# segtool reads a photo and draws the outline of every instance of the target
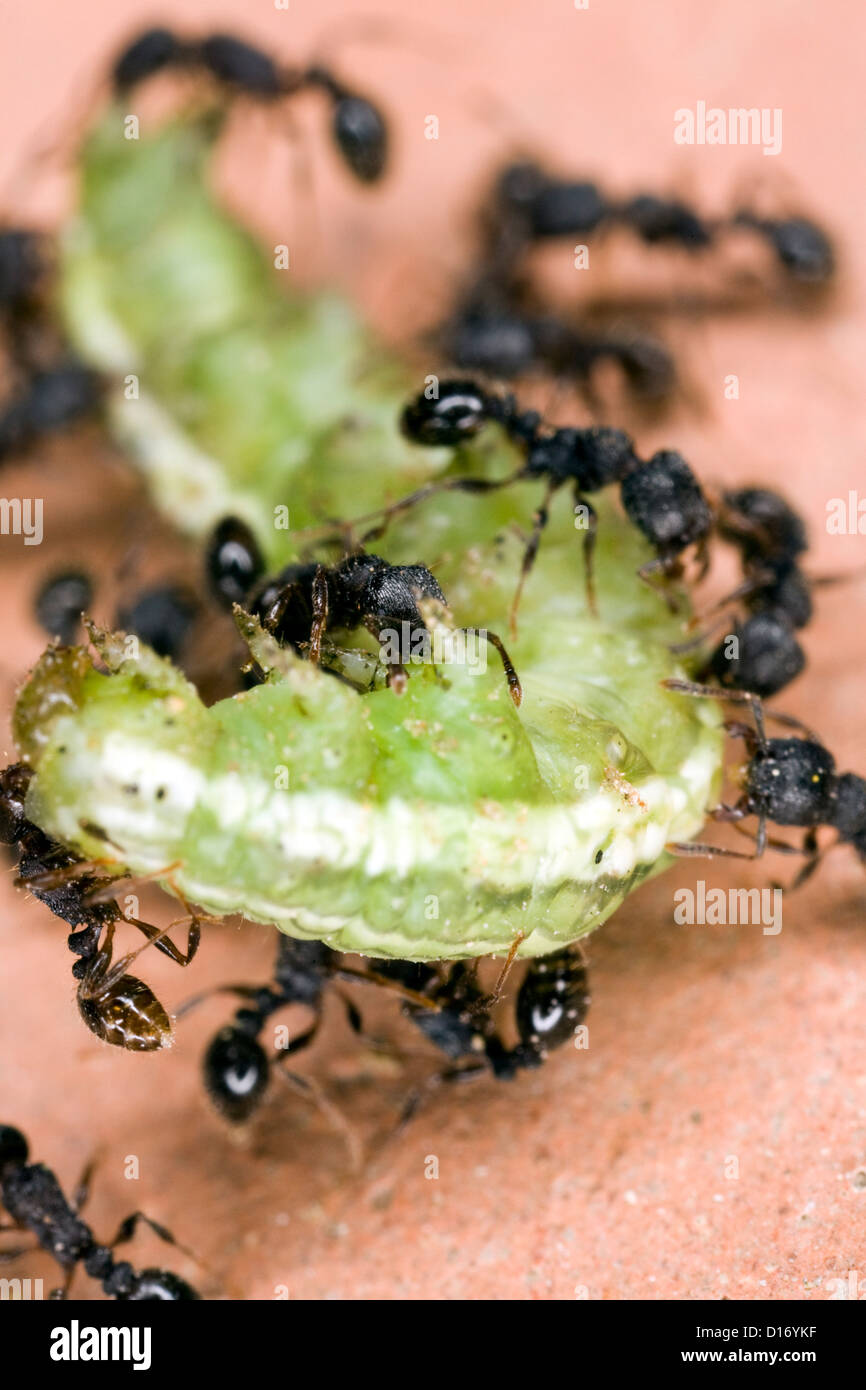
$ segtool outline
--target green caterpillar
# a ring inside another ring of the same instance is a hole
[[[634,574],[649,552],[611,504],[601,504],[596,565],[600,618],[586,613],[580,535],[568,498],[559,494],[521,608],[519,638],[509,645],[523,685],[523,706],[514,709],[498,664],[413,664],[404,696],[385,688],[376,649],[366,634],[324,656],[353,686],[281,649],[240,611],[238,625],[267,682],[208,708],[177,669],[121,634],[93,633],[103,670],[85,649],[48,649],[17,700],[14,736],[34,770],[27,815],[85,857],[112,858],[135,874],[171,873],[173,885],[209,912],[240,914],[348,951],[421,960],[507,952],[518,940],[522,956],[551,952],[597,928],[641,881],[666,866],[665,842],[694,837],[719,786],[723,738],[717,706],[672,695],[659,682],[685,672],[668,651],[682,629]],[[274,567],[298,556],[295,528],[376,507],[446,468],[501,477],[515,466],[514,450],[495,429],[459,453],[413,448],[400,437],[395,422],[410,385],[339,302],[281,294],[256,246],[216,205],[205,187],[212,123],[175,124],[140,142],[123,142],[117,113],[109,113],[83,153],[81,211],[65,239],[62,291],[66,320],[79,352],[115,377],[138,376],[138,399],[117,388],[108,418],[147,476],[155,499],[189,534],[200,535],[227,512],[247,518]],[[524,483],[483,496],[451,493],[396,520],[380,550],[392,562],[432,566],[459,625],[502,631],[523,548],[513,523],[526,523],[538,498],[538,484]]]

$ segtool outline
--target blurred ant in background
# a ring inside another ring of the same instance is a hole
[[[132,1051],[152,1051],[168,1046],[173,1038],[169,1016],[148,985],[127,972],[129,967],[150,944],[181,966],[189,965],[200,943],[200,919],[191,913],[186,955],[166,935],[173,925],[163,929],[124,914],[114,899],[105,900],[105,890],[114,880],[99,873],[100,863],[82,861],[26,818],[25,803],[33,771],[24,764],[14,764],[0,772],[0,842],[18,847],[18,884],[26,887],[56,915],[73,927],[66,944],[77,958],[71,971],[76,981],[79,1013],[90,1030],[103,1041]],[[148,938],[142,946],[113,962],[114,933],[119,922],[129,922]]]
[[[531,159],[508,165],[496,175],[481,215],[481,245],[476,265],[438,337],[443,352],[458,367],[509,379],[539,370],[576,383],[593,396],[593,372],[605,360],[618,364],[632,393],[648,401],[666,398],[677,381],[672,355],[659,341],[633,329],[603,327],[598,318],[629,307],[628,301],[585,305],[578,320],[546,306],[529,279],[527,260],[533,249],[563,237],[589,237],[615,226],[627,228],[646,246],[678,247],[693,256],[715,249],[733,229],[749,229],[771,249],[785,286],[814,291],[829,284],[835,272],[835,255],[825,231],[804,217],[769,218],[741,209],[728,218],[708,219],[678,199],[644,193],[621,200],[611,199],[593,181],[556,178]],[[730,298],[730,307],[745,307],[750,301],[742,296]],[[694,295],[684,301],[694,309]]]
[[[344,86],[327,67],[316,63],[304,68],[282,68],[266,52],[230,34],[214,33],[199,40],[185,39],[164,28],[154,28],[139,35],[117,56],[112,69],[112,84],[117,95],[123,94],[158,73],[199,71],[219,83],[226,91],[266,103],[277,103],[308,89],[323,91],[331,106],[331,133],[343,162],[357,180],[363,183],[377,182],[385,172],[388,152],[388,132],[385,120],[375,103]]]
[[[159,1238],[194,1258],[165,1228],[138,1210],[122,1221],[112,1241],[102,1245],[79,1215],[89,1193],[92,1166],[85,1170],[71,1201],[66,1197],[54,1173],[44,1163],[29,1163],[29,1146],[23,1134],[12,1126],[0,1123],[0,1200],[15,1224],[0,1226],[0,1230],[30,1231],[36,1238],[37,1244],[54,1258],[65,1273],[64,1285],[48,1294],[53,1300],[66,1300],[78,1264],[90,1277],[96,1279],[110,1298],[126,1301],[172,1301],[198,1299],[199,1295],[183,1278],[167,1270],[150,1267],[137,1272],[129,1262],[116,1260],[113,1252],[118,1245],[132,1239],[139,1223],[147,1225]],[[19,1257],[24,1250],[5,1251],[0,1258],[7,1260]]]

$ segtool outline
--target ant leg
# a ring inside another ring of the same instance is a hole
[[[379,525],[364,533],[361,539],[363,544],[381,539],[394,519],[430,497],[446,491],[460,491],[472,493],[483,493],[505,487],[525,475],[522,467],[506,478],[499,480],[460,477],[442,479],[427,484],[386,507],[356,518],[350,524],[355,526],[379,516],[381,520]]]
[[[66,1301],[68,1297],[77,1268],[77,1261],[67,1269],[64,1280],[63,1285],[55,1288],[50,1291],[48,1296],[50,1301]]]
[[[166,955],[175,963],[183,967],[188,965],[197,952],[200,941],[200,926],[197,918],[191,925],[188,936],[187,953],[182,952],[171,939],[163,936],[159,928],[135,918],[122,914],[120,920],[135,926],[139,930],[155,945],[160,952]]]
[[[760,748],[767,748],[767,739],[763,715],[763,704],[761,698],[753,693],[715,687],[677,678],[667,678],[660,683],[663,687],[677,693],[694,697],[720,700],[728,703],[748,705],[753,714]]]
[[[71,1202],[71,1206],[76,1213],[80,1213],[89,1199],[93,1176],[99,1161],[98,1156],[89,1160],[83,1170],[73,1191]]]
[[[342,1138],[346,1146],[351,1171],[358,1173],[362,1171],[364,1162],[364,1150],[362,1141],[357,1130],[335,1104],[327,1098],[320,1086],[309,1077],[302,1077],[295,1073],[284,1070],[281,1065],[277,1073],[283,1081],[316,1106],[331,1126]],[[278,1054],[273,1060],[279,1065],[282,1061],[282,1057]]]
[[[312,596],[313,618],[310,636],[309,660],[314,664],[319,664],[321,657],[321,644],[323,635],[327,625],[328,615],[328,599],[327,576],[324,566],[318,566],[312,585]]]
[[[678,857],[733,858],[744,860],[756,860],[762,857],[767,847],[767,819],[762,814],[759,818],[754,853],[747,853],[727,848],[699,842],[669,842],[665,847],[668,852]],[[714,812],[714,819],[741,819],[741,815],[726,814],[722,815]],[[734,813],[738,808],[722,807],[719,811]]]
[[[82,998],[89,999],[108,992],[120,981],[136,958],[151,945],[155,945],[170,932],[177,923],[171,923],[136,949],[128,953],[112,965],[112,954],[116,923],[111,921],[107,927],[103,944],[94,955],[80,984],[79,991]]]
[[[397,662],[385,663],[388,672],[387,683],[390,689],[397,695],[401,695],[405,692],[408,682],[408,674],[403,665]],[[367,629],[381,645],[381,630],[378,622],[375,618],[369,617],[364,619],[364,625]]]
[[[670,612],[674,614],[679,613],[681,605],[671,592],[668,583],[660,582],[651,576],[662,570],[665,580],[676,577],[681,573],[681,566],[672,564],[671,560],[666,557],[657,556],[640,567],[637,572],[637,577],[645,583],[664,600]]]
[[[794,892],[809,880],[819,866],[826,853],[836,846],[830,846],[824,850],[819,849],[816,829],[812,828],[807,832],[800,852],[808,856],[806,863],[802,867],[788,886],[776,884],[772,886],[781,888],[786,893]]]
[[[340,965],[335,968],[334,974],[338,977],[374,984],[397,994],[406,1002],[433,1011],[438,1011],[439,1006],[426,995],[412,989],[399,981],[378,973],[374,970],[360,970]]]
[[[501,659],[512,701],[518,709],[522,702],[522,687],[515,668],[505,647],[498,635],[490,630],[482,629],[485,638],[497,651]],[[457,630],[469,633],[479,632],[479,629],[463,628]]]
[[[141,1211],[135,1211],[126,1217],[120,1224],[114,1237],[108,1244],[108,1248],[113,1250],[119,1245],[132,1239],[139,1224],[144,1222],[162,1241],[175,1247],[197,1263],[201,1263],[193,1251],[179,1242],[169,1230],[151,1218]]]
[[[505,961],[500,971],[492,992],[478,1000],[471,1006],[470,1010],[473,1014],[487,1012],[497,1004],[502,997],[504,987],[513,967],[520,946],[525,938],[525,933],[519,933],[512,943]]]
[[[509,613],[509,630],[513,640],[517,635],[517,612],[525,583],[533,567],[540,544],[542,534],[549,521],[549,504],[559,484],[554,482],[548,484],[542,501],[535,513],[532,530],[525,551],[518,582]]]
[[[583,552],[587,603],[590,613],[594,617],[598,617],[594,570],[594,559],[597,537],[598,517],[594,507],[575,489],[575,514],[579,506],[585,509],[587,518],[587,526],[583,544]]]
[[[192,1010],[207,999],[216,995],[225,993],[232,994],[240,999],[251,1000],[255,999],[259,992],[259,987],[253,985],[227,984],[213,987],[198,994],[183,1002],[175,1012],[175,1017],[179,1018]]]
[[[485,1061],[463,1067],[453,1067],[436,1072],[421,1085],[412,1088],[402,1106],[390,1138],[394,1138],[401,1134],[418,1112],[424,1099],[440,1085],[463,1082],[475,1079],[482,1075],[488,1074],[488,1067]]]
[[[116,869],[115,876],[108,882],[112,883],[129,876],[114,861],[106,859],[84,861],[75,861],[67,865],[33,874],[26,878],[17,877],[15,881],[16,886],[48,891],[54,888],[59,888],[76,879],[87,876],[95,870]],[[98,902],[97,893],[106,893],[106,885],[101,885],[85,895],[87,902]],[[55,853],[67,852],[60,847]],[[105,896],[109,897],[114,894],[109,893]]]
[[[668,650],[675,655],[686,654],[695,650],[706,643],[721,629],[725,626],[732,626],[733,620],[729,614],[723,614],[718,617],[700,632],[683,642],[668,645]],[[687,630],[692,629],[696,622],[703,621],[710,615],[704,615],[703,619],[692,618],[687,625]]]

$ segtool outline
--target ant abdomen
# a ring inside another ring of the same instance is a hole
[[[229,1025],[219,1031],[208,1046],[203,1061],[203,1073],[206,1090],[217,1109],[232,1123],[244,1123],[257,1107],[268,1084],[269,1076],[269,1062],[264,1050],[255,1038],[237,1027]]]
[[[101,993],[97,982],[93,996],[89,994],[85,983],[79,993],[78,1001],[81,1017],[93,1034],[106,1043],[132,1051],[151,1052],[170,1046],[172,1038],[171,1022],[166,1011],[149,986],[136,977],[125,974],[105,993]]]

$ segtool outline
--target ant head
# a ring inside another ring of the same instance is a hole
[[[208,1093],[216,1107],[231,1123],[241,1123],[248,1119],[258,1105],[267,1086],[270,1072],[269,1061],[263,1049],[256,1039],[237,1027],[228,1026],[219,1031],[208,1046],[203,1063],[204,1082]]]
[[[621,493],[623,505],[628,516],[660,553],[675,554],[708,535],[714,516],[691,469],[681,455],[673,451],[660,451],[628,475],[623,482]]]
[[[135,634],[159,655],[177,661],[181,654],[197,612],[197,599],[189,590],[176,584],[156,585],[142,593],[128,606],[118,612],[118,626]]]
[[[757,488],[746,488],[724,493],[717,525],[720,536],[739,547],[746,561],[772,563],[792,562],[809,547],[804,522],[782,496],[772,490]]]
[[[112,80],[115,91],[121,93],[165,69],[179,63],[185,50],[181,41],[167,28],[155,27],[145,31],[128,45],[117,58],[112,69]]]
[[[565,1043],[573,1034],[575,1028],[585,1017],[589,1001],[586,970],[580,958],[573,950],[566,949],[549,956],[533,960],[519,991],[516,1003],[516,1022],[521,1044],[539,1053],[544,1053]]]
[[[485,390],[470,379],[457,378],[439,382],[436,397],[429,397],[425,391],[421,393],[405,407],[401,419],[401,428],[405,436],[415,443],[426,445],[456,446],[474,437],[491,418],[491,401]]]
[[[12,1166],[16,1167],[26,1163],[29,1155],[29,1148],[26,1138],[18,1129],[8,1125],[0,1124],[0,1174],[8,1167]]]
[[[483,372],[495,377],[510,379],[527,371],[538,358],[538,322],[515,309],[492,309],[470,305],[459,310],[444,330],[442,346],[444,352],[461,368]]]
[[[835,806],[835,763],[831,754],[819,744],[806,739],[770,739],[763,747],[759,747],[747,768],[745,789],[748,805],[756,812],[781,825],[812,827],[831,822]]]
[[[0,772],[0,842],[13,845],[25,834],[29,824],[25,812],[25,803],[27,791],[32,777],[32,769],[24,764],[19,763],[11,765]]]
[[[359,610],[389,624],[408,622],[414,630],[426,627],[418,604],[424,599],[433,599],[445,606],[448,602],[434,575],[424,565],[389,565],[375,557],[366,557],[377,561],[381,567],[370,573],[363,595],[357,598]]]
[[[79,990],[78,1003],[80,1014],[90,1030],[102,1041],[132,1051],[155,1051],[169,1046],[172,1040],[171,1024],[166,1011],[149,986],[131,975],[123,975],[108,988],[101,991],[98,978],[89,989],[86,976]]]
[[[768,609],[752,616],[734,629],[737,643],[735,656],[729,655],[730,645],[728,637],[718,647],[710,659],[709,668],[719,684],[728,688],[750,692],[762,698],[768,698],[786,686],[803,671],[806,661],[805,654],[794,633],[793,625],[784,612]]]
[[[205,567],[210,590],[216,600],[224,607],[230,609],[234,603],[242,604],[253,587],[265,572],[264,559],[253,531],[247,523],[237,517],[229,516],[219,522],[212,533],[205,550]]]
[[[66,571],[50,575],[40,588],[34,603],[35,614],[41,626],[50,637],[58,639],[63,645],[72,645],[76,640],[81,614],[89,609],[93,599],[93,587],[88,575],[77,571]]]
[[[201,1296],[184,1279],[169,1271],[150,1267],[144,1269],[135,1275],[131,1292],[125,1295],[124,1301],[174,1301],[197,1300]]]
[[[796,280],[809,283],[821,283],[831,278],[835,268],[835,258],[833,248],[827,236],[816,224],[801,218],[792,218],[767,224],[766,230],[776,255],[783,266]]]

